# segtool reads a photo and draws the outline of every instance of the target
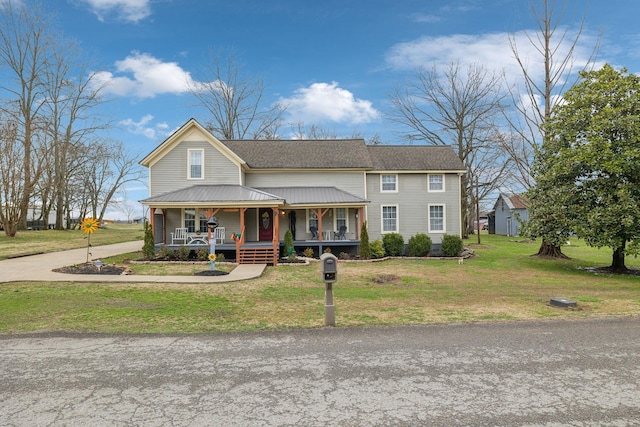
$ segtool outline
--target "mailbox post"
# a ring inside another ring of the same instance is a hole
[[[333,302],[333,291],[332,287],[334,282],[337,280],[337,259],[332,253],[323,253],[320,258],[320,265],[321,277],[325,284],[325,326],[335,326],[335,308]]]
[[[215,230],[218,226],[218,222],[217,217],[213,216],[208,219],[207,224],[209,231],[210,253],[211,254],[215,254],[215,247],[216,243],[215,236]],[[214,264],[210,264],[210,270],[214,270]]]

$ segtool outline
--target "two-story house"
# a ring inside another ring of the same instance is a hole
[[[444,234],[461,235],[461,178],[466,170],[451,147],[415,145],[366,145],[363,139],[315,140],[219,140],[192,118],[139,162],[148,168],[150,196],[141,202],[149,208],[156,244],[197,246],[215,240],[218,250],[235,250],[239,262],[266,260],[277,262],[278,251],[287,229],[291,230],[297,251],[310,247],[320,253],[328,247],[335,252],[357,253],[362,224],[366,221],[370,240],[381,238],[385,233],[398,232],[407,240],[417,233],[428,233],[436,246]],[[211,234],[206,222],[213,216],[217,219],[218,229]]]

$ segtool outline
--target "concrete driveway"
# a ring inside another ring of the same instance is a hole
[[[94,275],[64,274],[51,271],[59,267],[87,262],[87,248],[81,248],[4,260],[0,261],[0,282],[23,281],[67,281],[90,282],[130,282],[193,283],[206,283],[245,280],[261,276],[267,265],[238,265],[229,275],[221,276],[178,276]],[[94,260],[116,255],[138,251],[142,248],[144,241],[135,241],[116,244],[92,247],[90,259]]]
[[[640,318],[577,321],[521,322],[385,328],[340,328],[271,332],[201,335],[128,336],[61,334],[22,336],[0,336],[0,426],[459,426],[640,426]]]

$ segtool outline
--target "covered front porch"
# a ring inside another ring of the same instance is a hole
[[[214,238],[216,252],[225,253],[225,257],[235,259],[239,263],[265,262],[276,265],[284,247],[284,237],[287,230],[292,233],[294,250],[300,256],[306,248],[311,248],[317,257],[329,248],[336,256],[342,252],[354,255],[358,253],[360,241],[359,234],[364,218],[364,200],[332,187],[297,188],[291,187],[265,190],[231,185],[217,186],[196,186],[144,200],[143,204],[149,206],[154,239],[157,248],[164,246],[175,249],[185,246],[194,251],[208,247]],[[216,217],[217,232],[207,228],[207,220]]]

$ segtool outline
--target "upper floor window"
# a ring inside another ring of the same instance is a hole
[[[433,192],[441,192],[445,191],[444,186],[444,175],[442,174],[429,174],[428,177],[428,191]]]
[[[203,164],[204,150],[200,149],[189,149],[188,152],[188,179],[204,179],[204,168]]]
[[[396,192],[398,191],[397,184],[397,175],[381,175],[381,192]]]

